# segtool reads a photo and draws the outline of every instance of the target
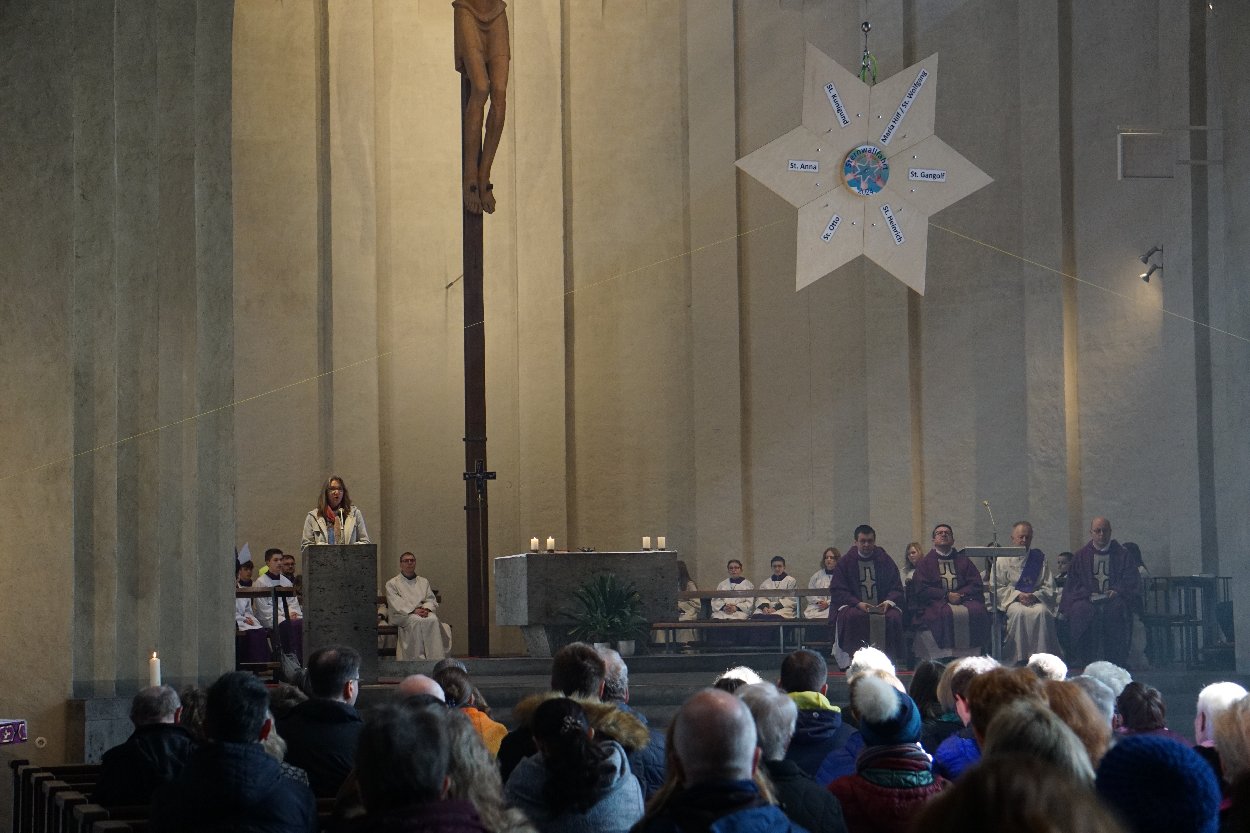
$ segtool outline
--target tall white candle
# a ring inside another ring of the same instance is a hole
[[[644,536],[642,539],[642,549],[645,551],[651,549],[651,536]]]
[[[155,650],[149,660],[149,686],[161,686],[161,663]]]
[[[658,536],[657,543],[658,549],[662,550],[666,549],[666,536]]]
[[[539,537],[531,537],[530,542],[530,551],[537,552],[539,548]]]
[[[549,536],[546,540],[546,549],[553,552],[555,549],[555,541],[554,537]]]

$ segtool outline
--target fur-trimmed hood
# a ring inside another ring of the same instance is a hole
[[[637,717],[611,703],[579,696],[570,696],[583,707],[591,726],[597,734],[616,741],[629,752],[641,750],[647,747],[650,741],[650,733],[646,725]],[[547,700],[566,696],[559,692],[550,691],[525,697],[513,708],[512,715],[519,729],[528,730],[537,707]]]

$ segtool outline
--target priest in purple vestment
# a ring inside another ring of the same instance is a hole
[[[860,525],[855,531],[856,546],[836,563],[830,582],[830,621],[836,630],[834,653],[841,666],[848,665],[850,656],[859,648],[870,645],[881,649],[897,664],[904,659],[902,603],[904,599],[904,589],[897,565],[885,550],[875,545],[875,530],[869,525]]]
[[[933,547],[916,568],[913,580],[916,598],[921,607],[918,623],[924,630],[918,635],[916,649],[918,660],[977,655],[981,653],[989,638],[989,618],[985,607],[982,575],[972,561],[954,548],[953,528],[948,524],[937,524],[932,533]]]
[[[1095,517],[1091,524],[1091,541],[1074,555],[1059,607],[1060,616],[1066,623],[1070,650],[1069,665],[1079,668],[1094,660],[1103,659],[1122,666],[1128,655],[1131,637],[1131,613],[1141,591],[1137,563],[1121,545],[1111,537],[1111,525],[1105,517]],[[1103,633],[1101,656],[1096,656],[1098,625]]]

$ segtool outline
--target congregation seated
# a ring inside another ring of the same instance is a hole
[[[790,820],[761,790],[755,779],[759,756],[754,722],[745,704],[732,694],[716,689],[704,689],[687,698],[672,722],[668,780],[664,788],[648,806],[646,814],[634,829],[638,833],[681,833],[698,830],[735,831],[755,830],[770,833],[798,833],[803,829]]]
[[[1086,787],[1093,787],[1095,773],[1085,747],[1070,727],[1048,706],[1031,699],[1021,699],[1004,705],[988,725],[985,735],[981,762],[974,770],[999,764],[1010,765],[1016,756],[1026,756],[1033,760],[1043,761],[1076,778]]]
[[[620,744],[628,756],[632,770],[641,782],[645,777],[644,756],[651,736],[646,726],[634,715],[602,700],[607,670],[605,660],[590,644],[575,642],[560,649],[552,659],[550,684],[552,690],[524,698],[513,708],[513,716],[518,725],[501,741],[498,757],[501,775],[506,783],[512,772],[522,760],[538,751],[533,738],[532,725],[535,711],[546,700],[561,697],[571,697],[580,703],[592,728],[600,739],[611,739]]]
[[[276,725],[288,745],[287,762],[307,771],[313,791],[319,799],[334,797],[353,766],[357,743],[363,723],[354,706],[360,690],[360,656],[354,649],[343,646],[331,646],[319,649],[310,656],[307,675],[311,697],[290,710]]]
[[[1233,705],[1247,696],[1247,690],[1237,683],[1223,681],[1210,684],[1204,687],[1197,696],[1194,729],[1195,751],[1208,762],[1227,791],[1227,787],[1234,779],[1226,777],[1223,769],[1221,752],[1215,736],[1215,726],[1220,716]]]
[[[783,658],[778,686],[797,707],[796,724],[785,755],[786,760],[793,763],[799,770],[823,785],[836,778],[854,771],[854,761],[864,742],[854,728],[844,723],[840,708],[827,701],[827,664],[820,655],[808,649],[799,649]]]
[[[932,535],[933,547],[916,568],[914,579],[916,600],[919,607],[915,623],[922,629],[916,637],[915,652],[918,659],[935,659],[976,655],[981,653],[989,638],[989,620],[985,605],[983,580],[980,572],[970,559],[955,548],[953,530],[949,524],[942,523],[934,527]]]
[[[192,733],[178,723],[182,710],[178,694],[170,686],[156,686],[143,689],[132,700],[130,719],[135,729],[125,742],[106,751],[102,758],[99,778],[93,798],[95,802],[106,807],[142,805],[148,804],[158,788],[174,779],[182,770],[197,744]]]
[[[1048,706],[1076,735],[1084,747],[1091,764],[1096,769],[1113,740],[1113,728],[1105,713],[1087,693],[1088,689],[1076,681],[1058,681],[1048,680],[1043,683]]]
[[[743,686],[763,682],[759,674],[747,666],[737,666],[728,669],[717,677],[712,683],[712,687],[733,694]]]
[[[947,786],[947,781],[933,772],[930,757],[919,745],[921,722],[919,711],[896,678],[883,672],[868,672],[856,678],[851,689],[851,700],[865,745],[856,760],[856,771],[833,781],[827,788],[840,801],[848,829],[854,833],[907,830],[911,820],[925,803]]]
[[[1011,831],[1015,833],[1053,833],[1059,831],[1086,833],[1127,833],[1112,813],[1099,802],[1090,788],[1069,772],[1044,760],[1022,754],[1009,754],[998,757],[996,765],[979,766],[925,806],[915,819],[914,830],[930,833],[966,833],[970,831]]]
[[[448,797],[451,744],[448,724],[451,716],[445,708],[409,708],[403,705],[385,704],[372,709],[360,733],[356,764],[356,781],[365,814],[342,826],[342,830],[354,833],[490,833],[470,800]]]
[[[634,717],[647,729],[649,740],[645,747],[634,751],[630,757],[631,767],[641,786],[644,800],[649,800],[664,782],[667,742],[664,734],[650,728],[646,716],[629,705],[630,693],[628,668],[619,652],[609,648],[597,648],[605,666],[605,676],[601,700]]]
[[[949,684],[950,700],[962,727],[949,733],[939,742],[933,752],[935,772],[950,780],[956,779],[967,768],[980,759],[980,748],[971,725],[971,710],[968,698],[968,690],[974,678],[999,667],[997,662],[990,657],[965,657],[952,662],[943,676],[949,673]]]
[[[870,645],[882,647],[893,658],[904,657],[902,605],[904,601],[904,591],[898,568],[887,552],[875,544],[876,534],[873,528],[865,524],[855,528],[856,545],[838,562],[830,581],[830,623],[834,631],[834,655],[840,667],[847,667],[850,658],[859,648]]]
[[[1180,734],[1169,729],[1166,724],[1166,705],[1159,690],[1140,682],[1135,681],[1128,684],[1117,699],[1116,708],[1121,717],[1120,726],[1118,732],[1122,735],[1132,735],[1147,734],[1171,738],[1188,746],[1190,742]]]
[[[1068,669],[1066,664],[1058,655],[1043,652],[1030,655],[1026,666],[1042,679],[1062,680],[1067,678]]]
[[[1144,735],[1124,737],[1110,748],[1097,768],[1096,791],[1105,804],[1112,809],[1133,833],[1213,833],[1218,827],[1221,798],[1220,786],[1209,766],[1189,747],[1167,738]]]
[[[151,827],[157,833],[196,833],[200,831],[256,830],[271,833],[315,833],[318,829],[315,799],[309,787],[287,777],[279,763],[265,753],[262,743],[272,729],[272,720],[267,718],[269,697],[264,685],[251,673],[230,672],[218,679],[208,690],[205,727],[209,742],[198,746],[178,776],[159,790],[155,796]]]
[[[466,672],[454,667],[447,667],[435,673],[432,681],[442,690],[446,704],[462,713],[479,733],[492,757],[496,756],[501,742],[508,732],[507,727],[491,718],[476,707],[475,689]]]
[[[931,754],[945,737],[963,727],[952,705],[949,709],[944,706],[938,692],[942,677],[946,670],[946,666],[936,661],[926,660],[921,662],[916,666],[908,691],[920,712],[922,720],[921,745]]]
[[[620,744],[610,739],[598,739],[578,701],[565,697],[546,699],[534,711],[529,725],[539,753],[520,761],[505,783],[505,795],[545,833],[573,833],[590,829],[607,833],[626,833],[643,815],[642,791]]]
[[[839,802],[825,788],[825,782],[814,779],[786,755],[795,732],[799,711],[794,700],[772,684],[761,683],[743,687],[736,693],[748,707],[755,723],[762,766],[773,786],[778,804],[789,819],[806,830],[827,833],[844,833],[846,827]]]

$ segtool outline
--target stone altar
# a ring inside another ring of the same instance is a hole
[[[677,552],[670,550],[634,552],[535,552],[497,557],[494,561],[496,596],[496,620],[499,625],[521,626],[529,655],[547,658],[570,640],[566,632],[571,622],[562,612],[576,608],[575,591],[586,581],[599,573],[613,573],[623,584],[633,584],[642,598],[643,617],[652,622],[669,620],[677,614]]]

